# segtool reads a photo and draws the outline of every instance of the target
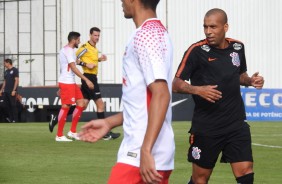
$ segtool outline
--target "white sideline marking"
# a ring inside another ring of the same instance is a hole
[[[272,135],[264,134],[252,134],[252,137],[266,137],[264,136],[273,137],[281,137],[282,135],[282,134],[270,134]]]
[[[282,146],[277,146],[269,145],[265,145],[256,143],[252,143],[252,145],[264,147],[273,148],[282,148]]]

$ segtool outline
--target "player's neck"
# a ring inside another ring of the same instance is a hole
[[[134,17],[133,18],[134,23],[135,23],[136,28],[140,27],[147,19],[153,18],[157,18],[156,12],[152,11],[154,10],[148,9],[141,9],[138,11],[136,11],[136,13]]]
[[[72,48],[75,48],[75,45],[71,43],[68,43],[68,46]]]
[[[88,43],[95,48],[96,48],[96,43],[91,40],[89,40]]]

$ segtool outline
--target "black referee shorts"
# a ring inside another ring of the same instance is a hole
[[[81,84],[81,89],[84,99],[92,100],[96,100],[100,98],[102,98],[101,94],[97,80],[97,76],[94,74],[90,74],[84,73],[83,75],[91,81],[94,85],[94,89],[89,89],[85,81],[83,80],[81,80],[82,86]]]
[[[222,153],[221,162],[226,163],[232,163],[245,161],[249,161],[253,162],[251,143],[250,127],[246,122],[242,128],[233,132],[220,136],[206,136],[194,135],[194,140],[190,147],[188,151],[188,161],[194,163],[203,168],[210,169],[214,168],[217,160],[220,153]]]

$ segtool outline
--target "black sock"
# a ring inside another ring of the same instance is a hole
[[[75,110],[76,106],[77,105],[74,105],[70,106],[67,116],[68,115],[72,115],[74,110]]]
[[[254,173],[251,173],[244,175],[240,177],[236,178],[237,184],[253,184],[254,180]]]
[[[97,112],[96,115],[97,113],[97,118],[100,119],[104,119],[105,117],[104,112]]]

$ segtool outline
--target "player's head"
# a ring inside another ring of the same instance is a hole
[[[101,30],[100,29],[96,27],[92,27],[90,30],[90,40],[95,44],[99,41],[100,35]]]
[[[68,36],[68,42],[71,44],[76,48],[78,48],[78,46],[80,42],[80,33],[76,32],[70,32]]]
[[[4,60],[4,64],[7,64],[12,65],[13,63],[11,59],[8,58]]]
[[[122,5],[125,19],[126,18],[133,18],[134,14],[134,11],[138,10],[138,8],[150,9],[154,11],[155,13],[156,9],[156,8],[160,0],[120,0],[122,1]]]
[[[6,67],[8,69],[12,68],[13,63],[12,60],[7,58],[7,59],[4,60],[4,67]]]
[[[225,42],[225,35],[228,30],[228,21],[227,14],[221,9],[215,8],[210,10],[205,14],[204,21],[204,32],[208,41],[209,45],[216,47],[221,47]]]

